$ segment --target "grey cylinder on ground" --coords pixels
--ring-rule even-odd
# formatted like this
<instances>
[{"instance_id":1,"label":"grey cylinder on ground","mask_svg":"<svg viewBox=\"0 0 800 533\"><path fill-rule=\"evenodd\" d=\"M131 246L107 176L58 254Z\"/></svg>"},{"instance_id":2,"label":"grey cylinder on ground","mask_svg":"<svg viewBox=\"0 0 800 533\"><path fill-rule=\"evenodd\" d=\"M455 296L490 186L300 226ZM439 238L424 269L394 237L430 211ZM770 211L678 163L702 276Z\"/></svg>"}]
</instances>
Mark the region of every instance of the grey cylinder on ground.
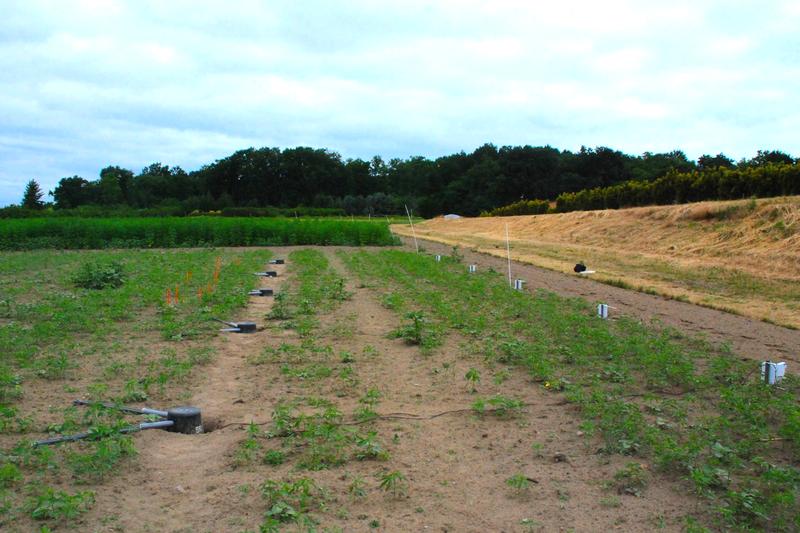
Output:
<instances>
[{"instance_id":1,"label":"grey cylinder on ground","mask_svg":"<svg viewBox=\"0 0 800 533\"><path fill-rule=\"evenodd\" d=\"M182 406L169 409L167 412L167 419L174 422L173 426L166 428L169 432L176 432L184 434L198 434L203 432L201 413L199 408L188 406Z\"/></svg>"}]
</instances>

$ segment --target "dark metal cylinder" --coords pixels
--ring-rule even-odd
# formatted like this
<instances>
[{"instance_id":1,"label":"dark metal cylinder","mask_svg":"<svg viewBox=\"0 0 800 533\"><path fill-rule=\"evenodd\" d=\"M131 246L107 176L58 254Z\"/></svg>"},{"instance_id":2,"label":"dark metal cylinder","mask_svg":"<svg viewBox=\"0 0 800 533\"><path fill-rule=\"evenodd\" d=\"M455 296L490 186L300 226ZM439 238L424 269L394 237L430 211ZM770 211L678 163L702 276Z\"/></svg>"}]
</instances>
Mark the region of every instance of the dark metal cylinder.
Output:
<instances>
[{"instance_id":1,"label":"dark metal cylinder","mask_svg":"<svg viewBox=\"0 0 800 533\"><path fill-rule=\"evenodd\" d=\"M169 409L167 412L167 419L174 422L174 425L166 429L171 432L176 432L184 434L196 434L203 433L202 421L201 416L201 412L199 408L188 406L182 406Z\"/></svg>"},{"instance_id":2,"label":"dark metal cylinder","mask_svg":"<svg viewBox=\"0 0 800 533\"><path fill-rule=\"evenodd\" d=\"M236 326L239 330L239 332L244 333L249 333L254 332L258 329L256 323L252 322L236 322Z\"/></svg>"}]
</instances>

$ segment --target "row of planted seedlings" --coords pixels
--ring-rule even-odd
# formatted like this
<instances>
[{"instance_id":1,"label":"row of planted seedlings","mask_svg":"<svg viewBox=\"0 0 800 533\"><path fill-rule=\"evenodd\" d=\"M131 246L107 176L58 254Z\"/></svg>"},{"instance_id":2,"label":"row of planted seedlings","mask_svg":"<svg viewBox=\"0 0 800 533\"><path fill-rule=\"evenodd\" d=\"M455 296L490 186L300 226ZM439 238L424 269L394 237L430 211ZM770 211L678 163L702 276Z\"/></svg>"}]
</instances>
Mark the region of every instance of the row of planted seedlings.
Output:
<instances>
[{"instance_id":1,"label":"row of planted seedlings","mask_svg":"<svg viewBox=\"0 0 800 533\"><path fill-rule=\"evenodd\" d=\"M261 531L276 531L290 524L312 529L319 523L319 514L339 501L330 487L323 486L309 473L340 467L351 461L387 461L390 455L385 444L379 438L374 423L379 417L376 408L381 398L381 392L374 388L362 390L356 367L356 361L377 357L375 347L367 346L358 353L335 349L327 340L346 340L352 337L355 317L341 314L341 304L351 298L344 279L331 267L326 256L317 250L298 250L289 255L290 280L284 283L267 318L271 329L292 329L296 334L293 339L265 347L262 352L251 357L249 361L254 366L270 365L300 393L280 400L274 408L271 423L266 426L251 424L246 428L247 436L240 444L234 458L237 467L253 467L259 463L270 466L270 478L259 486L266 509ZM402 495L405 487L404 475L382 467L377 475L377 488L396 496ZM353 498L364 497L369 488L363 476L348 475L347 494ZM347 414L330 397L340 398L342 402L354 407Z\"/></svg>"},{"instance_id":2,"label":"row of planted seedlings","mask_svg":"<svg viewBox=\"0 0 800 533\"><path fill-rule=\"evenodd\" d=\"M157 403L166 408L186 400L188 378L196 367L212 362L216 350L205 341L219 328L208 318L228 314L247 303L247 291L255 281L251 272L271 257L268 251L219 251L210 249L185 251L61 252L41 251L9 254L0 271L4 312L0 321L0 528L15 525L25 529L25 519L45 520L50 527L75 520L92 505L96 493L109 478L119 472L124 460L136 456L135 439L119 431L131 425L130 416L103 404ZM81 432L91 434L87 440L55 446L32 446L36 438ZM181 299L165 301L164 287L180 287ZM77 397L90 401L86 407L71 404Z\"/></svg>"},{"instance_id":3,"label":"row of planted seedlings","mask_svg":"<svg viewBox=\"0 0 800 533\"><path fill-rule=\"evenodd\" d=\"M524 371L535 385L563 396L581 409L586 437L598 436L604 442L599 452L635 457L614 481L632 495L642 493L654 472L684 484L708 504L709 514L685 517L688 530L703 530L704 524L723 529L789 531L800 528L800 469L800 385L794 376L787 376L779 386L767 386L759 378L757 361L737 358L726 346L714 346L671 330L624 317L611 321L598 318L592 304L581 299L567 299L542 290L533 294L511 290L505 277L496 272L468 273L456 251L439 263L430 256L397 251L361 252L340 256L365 283L391 287L382 294L384 305L404 313L408 323L400 334L422 346L436 346L448 329L457 330L469 340L463 351L465 356L482 356L487 363ZM500 396L494 403L507 404L510 399ZM479 399L475 410L483 409L487 402Z\"/></svg>"}]
</instances>

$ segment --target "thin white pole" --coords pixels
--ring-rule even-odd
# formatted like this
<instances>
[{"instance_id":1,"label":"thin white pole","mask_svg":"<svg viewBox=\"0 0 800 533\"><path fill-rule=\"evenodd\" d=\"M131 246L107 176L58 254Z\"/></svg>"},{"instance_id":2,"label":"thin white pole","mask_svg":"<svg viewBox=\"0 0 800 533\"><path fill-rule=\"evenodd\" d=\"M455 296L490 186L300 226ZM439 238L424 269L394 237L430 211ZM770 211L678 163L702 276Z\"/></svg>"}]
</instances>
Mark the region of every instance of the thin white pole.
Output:
<instances>
[{"instance_id":1,"label":"thin white pole","mask_svg":"<svg viewBox=\"0 0 800 533\"><path fill-rule=\"evenodd\" d=\"M511 259L510 251L509 232L508 228L508 224L506 222L505 226L506 236L507 251L508 259L508 276L509 284L511 287L512 283Z\"/></svg>"},{"instance_id":2,"label":"thin white pole","mask_svg":"<svg viewBox=\"0 0 800 533\"><path fill-rule=\"evenodd\" d=\"M416 252L419 253L419 248L412 219L411 218L410 212L407 206L404 203L407 214L409 222L411 226L413 238L415 244Z\"/></svg>"}]
</instances>

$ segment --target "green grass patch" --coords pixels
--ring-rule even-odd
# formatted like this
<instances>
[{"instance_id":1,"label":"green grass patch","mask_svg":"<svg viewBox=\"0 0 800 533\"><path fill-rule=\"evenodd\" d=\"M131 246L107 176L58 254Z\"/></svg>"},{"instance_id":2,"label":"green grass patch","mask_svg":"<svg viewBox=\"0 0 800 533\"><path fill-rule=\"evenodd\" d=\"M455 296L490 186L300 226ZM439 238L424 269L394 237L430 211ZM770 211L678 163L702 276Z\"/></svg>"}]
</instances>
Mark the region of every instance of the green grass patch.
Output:
<instances>
[{"instance_id":1,"label":"green grass patch","mask_svg":"<svg viewBox=\"0 0 800 533\"><path fill-rule=\"evenodd\" d=\"M567 299L541 291L534 296L511 290L503 276L491 271L469 275L458 262L435 262L433 257L391 250L373 253L340 254L350 270L364 283L384 288L383 302L400 314L410 311L406 302L414 302L416 309L441 327L458 331L467 341L464 356L483 357L490 364L514 365L525 370L534 382L578 405L584 418L583 429L602 438L604 453L638 457L663 474L678 479L707 502L720 518L715 527L737 530L791 530L800 527L800 413L800 381L789 375L778 388L766 386L758 380L757 361L742 361L725 349L687 338L676 331L654 328L629 319L610 321L597 318L593 304L580 299ZM638 472L631 470L617 480L620 485L639 487ZM479 412L490 409L491 400L478 398L474 409Z\"/></svg>"},{"instance_id":2,"label":"green grass patch","mask_svg":"<svg viewBox=\"0 0 800 533\"><path fill-rule=\"evenodd\" d=\"M0 250L27 250L43 248L68 249L146 248L229 246L315 245L386 245L397 244L385 221L277 218L177 217L156 218L41 218L4 220L0 228Z\"/></svg>"}]
</instances>

